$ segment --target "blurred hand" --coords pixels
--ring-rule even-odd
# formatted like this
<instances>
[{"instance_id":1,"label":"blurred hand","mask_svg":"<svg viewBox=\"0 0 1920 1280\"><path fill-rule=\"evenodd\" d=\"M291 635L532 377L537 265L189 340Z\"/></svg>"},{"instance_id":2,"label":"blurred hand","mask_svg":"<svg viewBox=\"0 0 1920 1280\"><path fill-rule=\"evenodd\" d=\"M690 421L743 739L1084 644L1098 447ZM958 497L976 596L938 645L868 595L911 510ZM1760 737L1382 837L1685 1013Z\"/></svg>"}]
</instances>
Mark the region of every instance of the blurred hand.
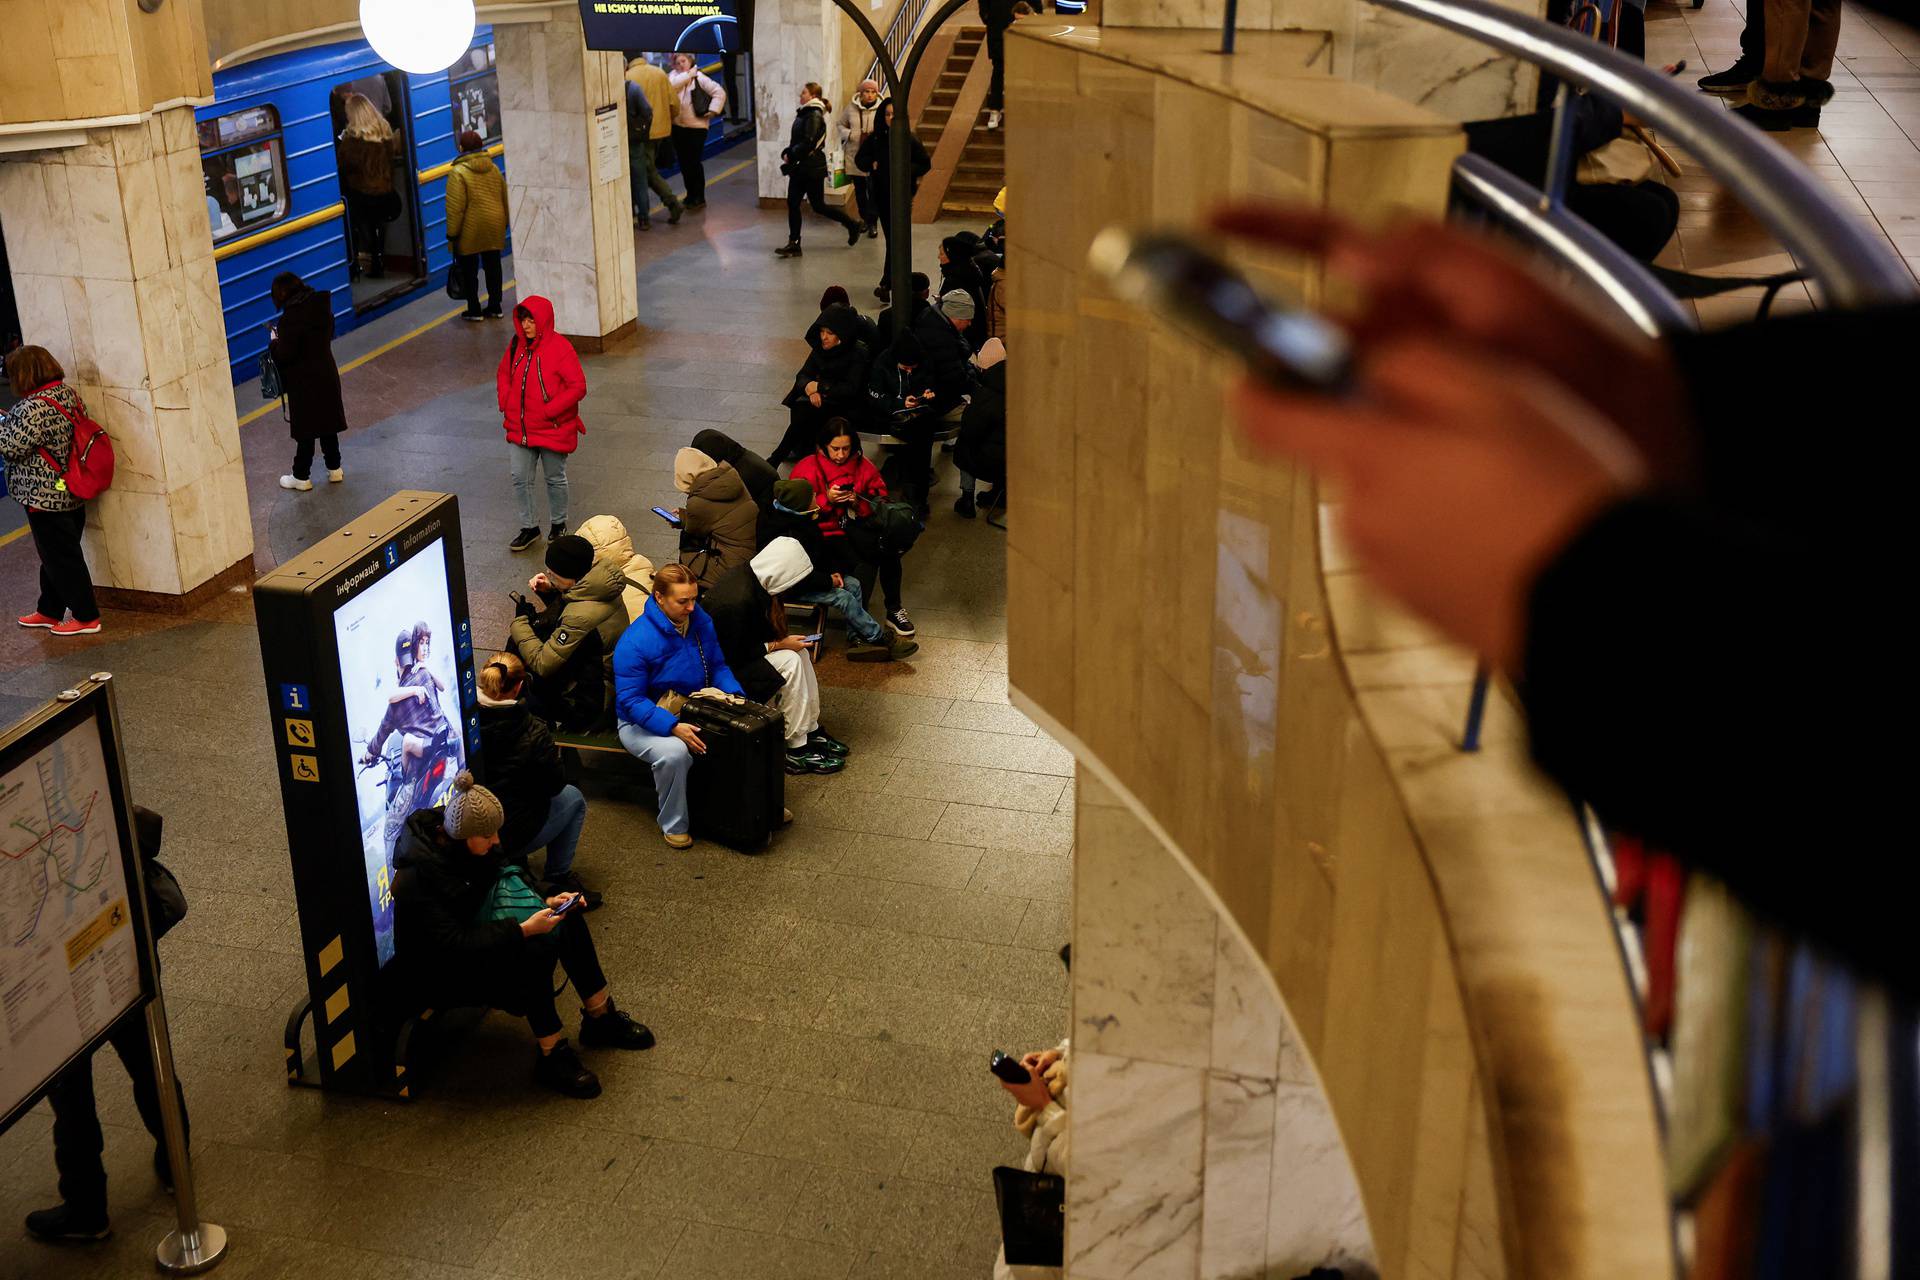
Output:
<instances>
[{"instance_id":1,"label":"blurred hand","mask_svg":"<svg viewBox=\"0 0 1920 1280\"><path fill-rule=\"evenodd\" d=\"M548 579L543 571L532 576L528 581L529 590L537 595L549 589Z\"/></svg>"},{"instance_id":2,"label":"blurred hand","mask_svg":"<svg viewBox=\"0 0 1920 1280\"><path fill-rule=\"evenodd\" d=\"M1001 1080L1001 1086L1020 1104L1036 1111L1043 1110L1053 1099L1044 1081L1036 1075L1025 1083L1016 1084Z\"/></svg>"},{"instance_id":3,"label":"blurred hand","mask_svg":"<svg viewBox=\"0 0 1920 1280\"><path fill-rule=\"evenodd\" d=\"M808 647L800 636L788 635L768 644L768 652L787 650L804 653Z\"/></svg>"},{"instance_id":4,"label":"blurred hand","mask_svg":"<svg viewBox=\"0 0 1920 1280\"><path fill-rule=\"evenodd\" d=\"M1060 1060L1063 1056L1058 1049L1050 1049L1045 1051L1031 1052L1023 1056L1021 1064L1038 1076L1054 1063Z\"/></svg>"}]
</instances>

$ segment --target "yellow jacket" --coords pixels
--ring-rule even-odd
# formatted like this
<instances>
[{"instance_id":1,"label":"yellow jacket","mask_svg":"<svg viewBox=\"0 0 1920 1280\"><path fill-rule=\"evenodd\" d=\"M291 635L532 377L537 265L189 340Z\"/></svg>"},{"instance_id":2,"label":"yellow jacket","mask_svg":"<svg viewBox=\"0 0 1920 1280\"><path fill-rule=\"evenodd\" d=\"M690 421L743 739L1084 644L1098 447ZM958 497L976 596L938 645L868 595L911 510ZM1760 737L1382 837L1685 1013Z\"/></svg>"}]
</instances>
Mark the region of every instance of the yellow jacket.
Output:
<instances>
[{"instance_id":1,"label":"yellow jacket","mask_svg":"<svg viewBox=\"0 0 1920 1280\"><path fill-rule=\"evenodd\" d=\"M447 178L445 207L447 233L457 255L469 255L489 250L504 250L509 215L507 190L503 175L485 151L463 153L453 164Z\"/></svg>"},{"instance_id":2,"label":"yellow jacket","mask_svg":"<svg viewBox=\"0 0 1920 1280\"><path fill-rule=\"evenodd\" d=\"M638 85L645 94L652 109L652 123L649 135L654 140L664 139L670 136L677 110L677 100L666 71L643 60L634 64L627 72L627 79Z\"/></svg>"}]
</instances>

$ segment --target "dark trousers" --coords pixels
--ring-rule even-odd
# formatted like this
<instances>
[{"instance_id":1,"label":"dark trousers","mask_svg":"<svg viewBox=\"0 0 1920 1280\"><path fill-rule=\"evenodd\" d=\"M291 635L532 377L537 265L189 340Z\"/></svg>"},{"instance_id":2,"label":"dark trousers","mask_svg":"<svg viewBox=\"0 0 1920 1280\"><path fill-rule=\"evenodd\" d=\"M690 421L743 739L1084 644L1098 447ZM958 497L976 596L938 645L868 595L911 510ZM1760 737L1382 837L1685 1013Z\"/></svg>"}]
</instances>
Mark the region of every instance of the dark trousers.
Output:
<instances>
[{"instance_id":1,"label":"dark trousers","mask_svg":"<svg viewBox=\"0 0 1920 1280\"><path fill-rule=\"evenodd\" d=\"M880 228L883 245L883 270L879 283L882 288L891 288L891 256L889 247L891 235L891 196L887 189L881 187L872 191L877 221ZM883 333L883 340L891 342L891 335Z\"/></svg>"},{"instance_id":2,"label":"dark trousers","mask_svg":"<svg viewBox=\"0 0 1920 1280\"><path fill-rule=\"evenodd\" d=\"M309 479L317 440L328 470L340 469L341 457L337 434L327 434L317 437L310 437L297 440L292 472L296 479Z\"/></svg>"},{"instance_id":3,"label":"dark trousers","mask_svg":"<svg viewBox=\"0 0 1920 1280\"><path fill-rule=\"evenodd\" d=\"M557 1034L563 1029L554 995L553 968L558 962L582 1002L607 986L585 918L571 917L549 932L529 939L519 989L499 1003L504 1007L523 1008L534 1035L541 1037Z\"/></svg>"},{"instance_id":4,"label":"dark trousers","mask_svg":"<svg viewBox=\"0 0 1920 1280\"><path fill-rule=\"evenodd\" d=\"M502 313L503 305L501 250L487 250L474 254L458 256L456 261L462 291L466 299L466 315L482 315L478 289L480 270L484 267L487 290L487 304L485 310L497 314Z\"/></svg>"},{"instance_id":5,"label":"dark trousers","mask_svg":"<svg viewBox=\"0 0 1920 1280\"><path fill-rule=\"evenodd\" d=\"M650 139L642 143L631 143L629 147L631 200L635 219L642 224L649 223L651 203L647 193L657 194L670 215L677 213L681 206L680 201L659 171L658 146L667 143L666 138L656 142Z\"/></svg>"},{"instance_id":6,"label":"dark trousers","mask_svg":"<svg viewBox=\"0 0 1920 1280\"><path fill-rule=\"evenodd\" d=\"M40 561L38 613L58 620L70 609L76 622L91 622L100 618L89 571L82 549L82 536L86 521L86 509L84 505L65 512L27 511L28 524Z\"/></svg>"},{"instance_id":7,"label":"dark trousers","mask_svg":"<svg viewBox=\"0 0 1920 1280\"><path fill-rule=\"evenodd\" d=\"M1740 36L1740 60L1758 67L1764 62L1766 46L1766 24L1764 0L1747 0L1745 7L1745 23Z\"/></svg>"},{"instance_id":8,"label":"dark trousers","mask_svg":"<svg viewBox=\"0 0 1920 1280\"><path fill-rule=\"evenodd\" d=\"M853 188L856 204L862 224L873 227L878 221L878 215L875 209L871 178L866 175L850 175L849 179Z\"/></svg>"},{"instance_id":9,"label":"dark trousers","mask_svg":"<svg viewBox=\"0 0 1920 1280\"><path fill-rule=\"evenodd\" d=\"M682 173L687 204L703 203L705 199L705 177L702 157L709 131L704 128L695 129L674 125L671 136L673 149Z\"/></svg>"},{"instance_id":10,"label":"dark trousers","mask_svg":"<svg viewBox=\"0 0 1920 1280\"><path fill-rule=\"evenodd\" d=\"M790 241L798 242L801 238L801 208L803 201L811 206L815 213L839 224L850 231L857 231L860 225L843 211L826 203L824 196L825 174L820 172L803 174L797 171L789 175L788 216Z\"/></svg>"},{"instance_id":11,"label":"dark trousers","mask_svg":"<svg viewBox=\"0 0 1920 1280\"><path fill-rule=\"evenodd\" d=\"M59 1195L64 1202L85 1214L105 1216L107 1177L102 1160L103 1137L95 1102L92 1056L76 1062L56 1078L47 1095L54 1115L53 1138ZM158 1143L164 1139L155 1065L143 1015L124 1019L108 1039L132 1081L134 1100L143 1124ZM187 1124L185 1100L176 1077L183 1127Z\"/></svg>"},{"instance_id":12,"label":"dark trousers","mask_svg":"<svg viewBox=\"0 0 1920 1280\"><path fill-rule=\"evenodd\" d=\"M393 198L390 194L368 194L349 191L347 201L358 240L357 249L369 255L368 277L380 277L385 275L385 244L389 213Z\"/></svg>"},{"instance_id":13,"label":"dark trousers","mask_svg":"<svg viewBox=\"0 0 1920 1280\"><path fill-rule=\"evenodd\" d=\"M830 415L824 407L816 408L807 400L802 398L796 402L788 404L790 419L789 425L774 453L767 458L768 463L776 466L785 461L796 461L809 455L816 447L820 431Z\"/></svg>"},{"instance_id":14,"label":"dark trousers","mask_svg":"<svg viewBox=\"0 0 1920 1280\"><path fill-rule=\"evenodd\" d=\"M988 26L986 36L986 49L991 65L990 82L984 106L990 110L1004 110L1004 29Z\"/></svg>"}]
</instances>

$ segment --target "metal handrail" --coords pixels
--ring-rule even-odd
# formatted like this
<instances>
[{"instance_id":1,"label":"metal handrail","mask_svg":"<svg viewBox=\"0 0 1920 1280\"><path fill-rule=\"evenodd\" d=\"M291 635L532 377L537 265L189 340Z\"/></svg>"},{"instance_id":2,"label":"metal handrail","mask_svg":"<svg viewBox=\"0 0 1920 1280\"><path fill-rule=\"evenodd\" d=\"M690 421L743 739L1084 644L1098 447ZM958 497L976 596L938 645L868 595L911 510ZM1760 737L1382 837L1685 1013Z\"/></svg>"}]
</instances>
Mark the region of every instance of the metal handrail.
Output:
<instances>
[{"instance_id":1,"label":"metal handrail","mask_svg":"<svg viewBox=\"0 0 1920 1280\"><path fill-rule=\"evenodd\" d=\"M931 5L932 0L904 0L889 27L883 41L888 59L897 65ZM865 78L878 81L880 76L881 59L876 55Z\"/></svg>"},{"instance_id":2,"label":"metal handrail","mask_svg":"<svg viewBox=\"0 0 1920 1280\"><path fill-rule=\"evenodd\" d=\"M1858 229L1813 176L1766 137L1653 69L1571 30L1514 12L1488 0L1368 0L1375 5L1427 21L1537 65L1563 80L1542 208L1558 207L1572 166L1567 143L1571 124L1568 85L1612 100L1690 152L1710 174L1730 188L1791 254L1809 270L1830 303L1855 308L1915 299L1915 279L1885 241Z\"/></svg>"}]
</instances>

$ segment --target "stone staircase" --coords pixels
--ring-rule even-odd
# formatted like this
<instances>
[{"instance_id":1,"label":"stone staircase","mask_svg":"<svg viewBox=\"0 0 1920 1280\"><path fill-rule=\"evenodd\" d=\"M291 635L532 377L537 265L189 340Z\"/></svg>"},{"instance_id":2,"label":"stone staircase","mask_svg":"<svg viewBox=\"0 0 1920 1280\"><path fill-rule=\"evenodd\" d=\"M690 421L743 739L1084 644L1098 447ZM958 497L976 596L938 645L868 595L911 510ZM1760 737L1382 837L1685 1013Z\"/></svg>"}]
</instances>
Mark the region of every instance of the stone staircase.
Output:
<instances>
[{"instance_id":1,"label":"stone staircase","mask_svg":"<svg viewBox=\"0 0 1920 1280\"><path fill-rule=\"evenodd\" d=\"M1004 134L987 129L985 108L976 108L960 154L939 201L939 215L989 222L997 216L991 204L1004 183ZM953 115L964 96L978 102L978 88L973 96L962 93L979 60L979 74L985 75L985 28L970 26L959 30L919 121L918 132L931 149L937 149L937 142L958 125Z\"/></svg>"}]
</instances>

